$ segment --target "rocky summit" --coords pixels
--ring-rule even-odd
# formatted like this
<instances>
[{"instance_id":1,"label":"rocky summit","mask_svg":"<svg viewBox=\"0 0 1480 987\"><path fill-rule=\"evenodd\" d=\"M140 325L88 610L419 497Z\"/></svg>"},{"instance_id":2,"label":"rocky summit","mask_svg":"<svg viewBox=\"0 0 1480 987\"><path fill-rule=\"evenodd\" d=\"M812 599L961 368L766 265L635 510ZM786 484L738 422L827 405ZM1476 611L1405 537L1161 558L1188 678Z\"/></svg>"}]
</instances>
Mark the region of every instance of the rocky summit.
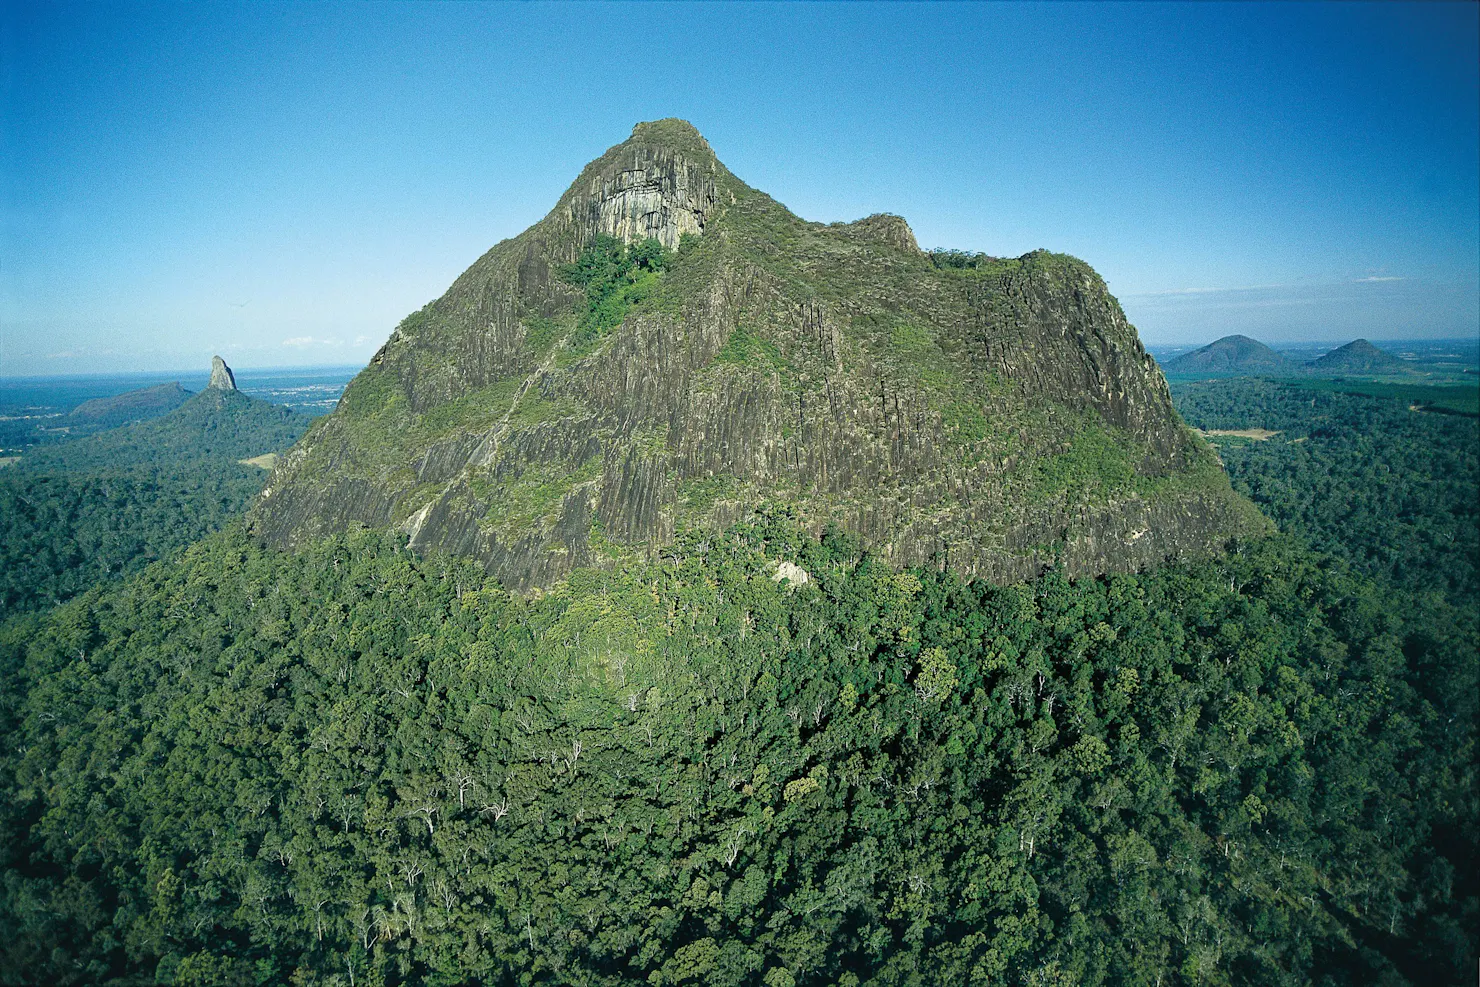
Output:
<instances>
[{"instance_id":1,"label":"rocky summit","mask_svg":"<svg viewBox=\"0 0 1480 987\"><path fill-rule=\"evenodd\" d=\"M234 375L230 368L220 356L216 355L212 359L212 366L208 388L229 391L236 391L237 387L234 379Z\"/></svg>"},{"instance_id":2,"label":"rocky summit","mask_svg":"<svg viewBox=\"0 0 1480 987\"><path fill-rule=\"evenodd\" d=\"M1080 260L1039 250L1016 258L921 250L904 219L887 214L831 225L806 221L728 172L695 127L677 119L638 124L630 137L589 164L543 220L483 255L439 298L402 321L341 400L278 465L250 516L251 529L270 544L289 548L357 524L400 529L415 550L477 557L511 589L547 586L577 567L657 551L680 530L726 527L763 508L786 510L814 531L833 525L853 533L894 564L935 564L1002 582L1027 577L1058 560L1074 573L1123 570L1214 547L1265 522L1231 489L1212 452L1174 413L1165 380L1100 277Z\"/></svg>"}]
</instances>

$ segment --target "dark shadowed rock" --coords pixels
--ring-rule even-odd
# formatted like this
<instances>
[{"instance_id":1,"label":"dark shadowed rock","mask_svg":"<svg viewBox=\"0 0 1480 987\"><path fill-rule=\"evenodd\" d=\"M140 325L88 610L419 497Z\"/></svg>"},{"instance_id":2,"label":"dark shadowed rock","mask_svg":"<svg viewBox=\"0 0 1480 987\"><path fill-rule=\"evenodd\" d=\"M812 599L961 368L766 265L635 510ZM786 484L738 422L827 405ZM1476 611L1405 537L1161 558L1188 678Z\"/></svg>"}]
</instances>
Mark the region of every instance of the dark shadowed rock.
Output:
<instances>
[{"instance_id":1,"label":"dark shadowed rock","mask_svg":"<svg viewBox=\"0 0 1480 987\"><path fill-rule=\"evenodd\" d=\"M285 548L358 524L399 527L415 549L475 556L512 588L549 585L574 567L656 550L681 526L720 527L743 519L761 504L783 505L814 530L834 523L857 533L894 564L938 564L1003 581L1028 577L1059 558L1074 573L1136 568L1178 553L1209 550L1264 521L1233 492L1210 450L1174 413L1164 379L1100 277L1082 261L1041 251L958 269L942 268L921 252L903 219L885 214L834 226L807 222L728 172L691 124L667 120L637 125L631 137L590 163L543 220L480 257L442 296L402 322L339 402L279 464L249 518L254 532ZM560 275L600 233L631 243L651 237L678 253L615 328L586 331L586 293Z\"/></svg>"}]
</instances>

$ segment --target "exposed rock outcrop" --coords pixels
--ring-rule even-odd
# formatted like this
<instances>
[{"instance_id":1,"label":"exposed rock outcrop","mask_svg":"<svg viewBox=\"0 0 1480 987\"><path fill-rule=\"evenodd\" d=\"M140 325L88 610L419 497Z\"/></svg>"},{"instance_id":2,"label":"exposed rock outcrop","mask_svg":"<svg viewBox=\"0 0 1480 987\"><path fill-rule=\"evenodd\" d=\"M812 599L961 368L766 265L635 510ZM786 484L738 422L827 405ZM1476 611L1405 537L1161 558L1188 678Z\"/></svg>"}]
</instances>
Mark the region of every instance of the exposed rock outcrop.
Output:
<instances>
[{"instance_id":1,"label":"exposed rock outcrop","mask_svg":"<svg viewBox=\"0 0 1480 987\"><path fill-rule=\"evenodd\" d=\"M228 391L233 391L237 390L233 372L221 357L213 355L211 374L207 388Z\"/></svg>"},{"instance_id":2,"label":"exposed rock outcrop","mask_svg":"<svg viewBox=\"0 0 1480 987\"><path fill-rule=\"evenodd\" d=\"M487 252L440 298L403 321L339 403L277 467L249 522L270 543L289 547L356 523L401 528L414 549L475 556L514 589L547 585L575 567L657 549L682 525L723 526L763 504L785 504L806 526L846 526L896 564L937 564L1003 581L1027 577L1059 558L1075 573L1134 568L1180 552L1204 551L1265 522L1231 490L1209 448L1176 417L1164 379L1099 276L1079 260L1044 252L945 270L920 251L905 221L887 214L831 226L803 221L729 173L690 124L669 119L645 124L586 168L545 220ZM558 274L599 233L631 242L651 237L678 251L654 289L613 329L593 340L576 332L587 298Z\"/></svg>"}]
</instances>

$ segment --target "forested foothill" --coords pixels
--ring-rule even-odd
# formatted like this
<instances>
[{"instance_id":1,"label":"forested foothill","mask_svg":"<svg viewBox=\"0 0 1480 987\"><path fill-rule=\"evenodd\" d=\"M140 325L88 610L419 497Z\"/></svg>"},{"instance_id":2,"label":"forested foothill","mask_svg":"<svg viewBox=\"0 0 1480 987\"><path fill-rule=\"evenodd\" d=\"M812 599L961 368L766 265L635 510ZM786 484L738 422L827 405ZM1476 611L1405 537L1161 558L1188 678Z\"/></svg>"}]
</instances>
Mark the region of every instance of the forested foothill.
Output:
<instances>
[{"instance_id":1,"label":"forested foothill","mask_svg":"<svg viewBox=\"0 0 1480 987\"><path fill-rule=\"evenodd\" d=\"M784 507L754 513L721 535L697 531L623 571L578 569L547 593L509 594L472 563L405 552L403 538L365 529L313 543L295 555L264 549L233 526L121 583L98 586L49 613L15 617L0 629L4 884L0 899L0 968L7 983L593 984L1453 984L1474 976L1476 925L1476 421L1381 400L1248 380L1177 386L1181 414L1206 431L1275 430L1266 441L1213 435L1231 478L1283 531L1137 574L1070 580L1056 569L1020 585L995 586L927 567L896 571L839 531L811 539Z\"/></svg>"},{"instance_id":2,"label":"forested foothill","mask_svg":"<svg viewBox=\"0 0 1480 987\"><path fill-rule=\"evenodd\" d=\"M309 417L238 392L210 388L188 398L166 414L60 443L30 447L16 464L0 470L0 617L62 602L99 581L134 573L150 562L167 557L238 516L262 487L265 471L242 460L289 448L311 421ZM121 404L133 410L140 402L114 402L96 414L104 417Z\"/></svg>"}]
</instances>

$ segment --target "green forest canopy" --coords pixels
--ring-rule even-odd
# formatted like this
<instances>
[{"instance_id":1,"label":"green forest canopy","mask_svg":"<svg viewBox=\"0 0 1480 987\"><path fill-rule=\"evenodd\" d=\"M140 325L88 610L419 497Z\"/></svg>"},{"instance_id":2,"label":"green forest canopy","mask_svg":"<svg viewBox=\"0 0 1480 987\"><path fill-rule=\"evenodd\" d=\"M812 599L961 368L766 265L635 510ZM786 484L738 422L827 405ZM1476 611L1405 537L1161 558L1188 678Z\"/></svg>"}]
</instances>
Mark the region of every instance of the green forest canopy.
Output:
<instances>
[{"instance_id":1,"label":"green forest canopy","mask_svg":"<svg viewBox=\"0 0 1480 987\"><path fill-rule=\"evenodd\" d=\"M109 983L908 983L1419 984L1457 982L1473 970L1476 898L1474 527L1475 436L1444 431L1466 423L1339 394L1300 408L1281 391L1214 389L1178 394L1194 425L1289 428L1286 438L1221 448L1231 473L1289 532L1148 574L994 587L929 570L891 571L838 532L813 541L782 511L760 512L721 537L694 533L653 561L622 573L585 570L542 598L511 597L466 562L409 555L390 537L365 530L288 555L261 550L231 528L124 583L94 589L50 614L12 619L0 632L4 874L0 966L8 982ZM800 588L771 578L782 559L811 574Z\"/></svg>"},{"instance_id":2,"label":"green forest canopy","mask_svg":"<svg viewBox=\"0 0 1480 987\"><path fill-rule=\"evenodd\" d=\"M0 470L0 618L29 609L54 606L100 581L132 574L148 563L172 555L239 516L263 485L264 471L239 460L289 448L307 427L311 418L237 392L207 390L162 417L27 452L20 464Z\"/></svg>"}]
</instances>

